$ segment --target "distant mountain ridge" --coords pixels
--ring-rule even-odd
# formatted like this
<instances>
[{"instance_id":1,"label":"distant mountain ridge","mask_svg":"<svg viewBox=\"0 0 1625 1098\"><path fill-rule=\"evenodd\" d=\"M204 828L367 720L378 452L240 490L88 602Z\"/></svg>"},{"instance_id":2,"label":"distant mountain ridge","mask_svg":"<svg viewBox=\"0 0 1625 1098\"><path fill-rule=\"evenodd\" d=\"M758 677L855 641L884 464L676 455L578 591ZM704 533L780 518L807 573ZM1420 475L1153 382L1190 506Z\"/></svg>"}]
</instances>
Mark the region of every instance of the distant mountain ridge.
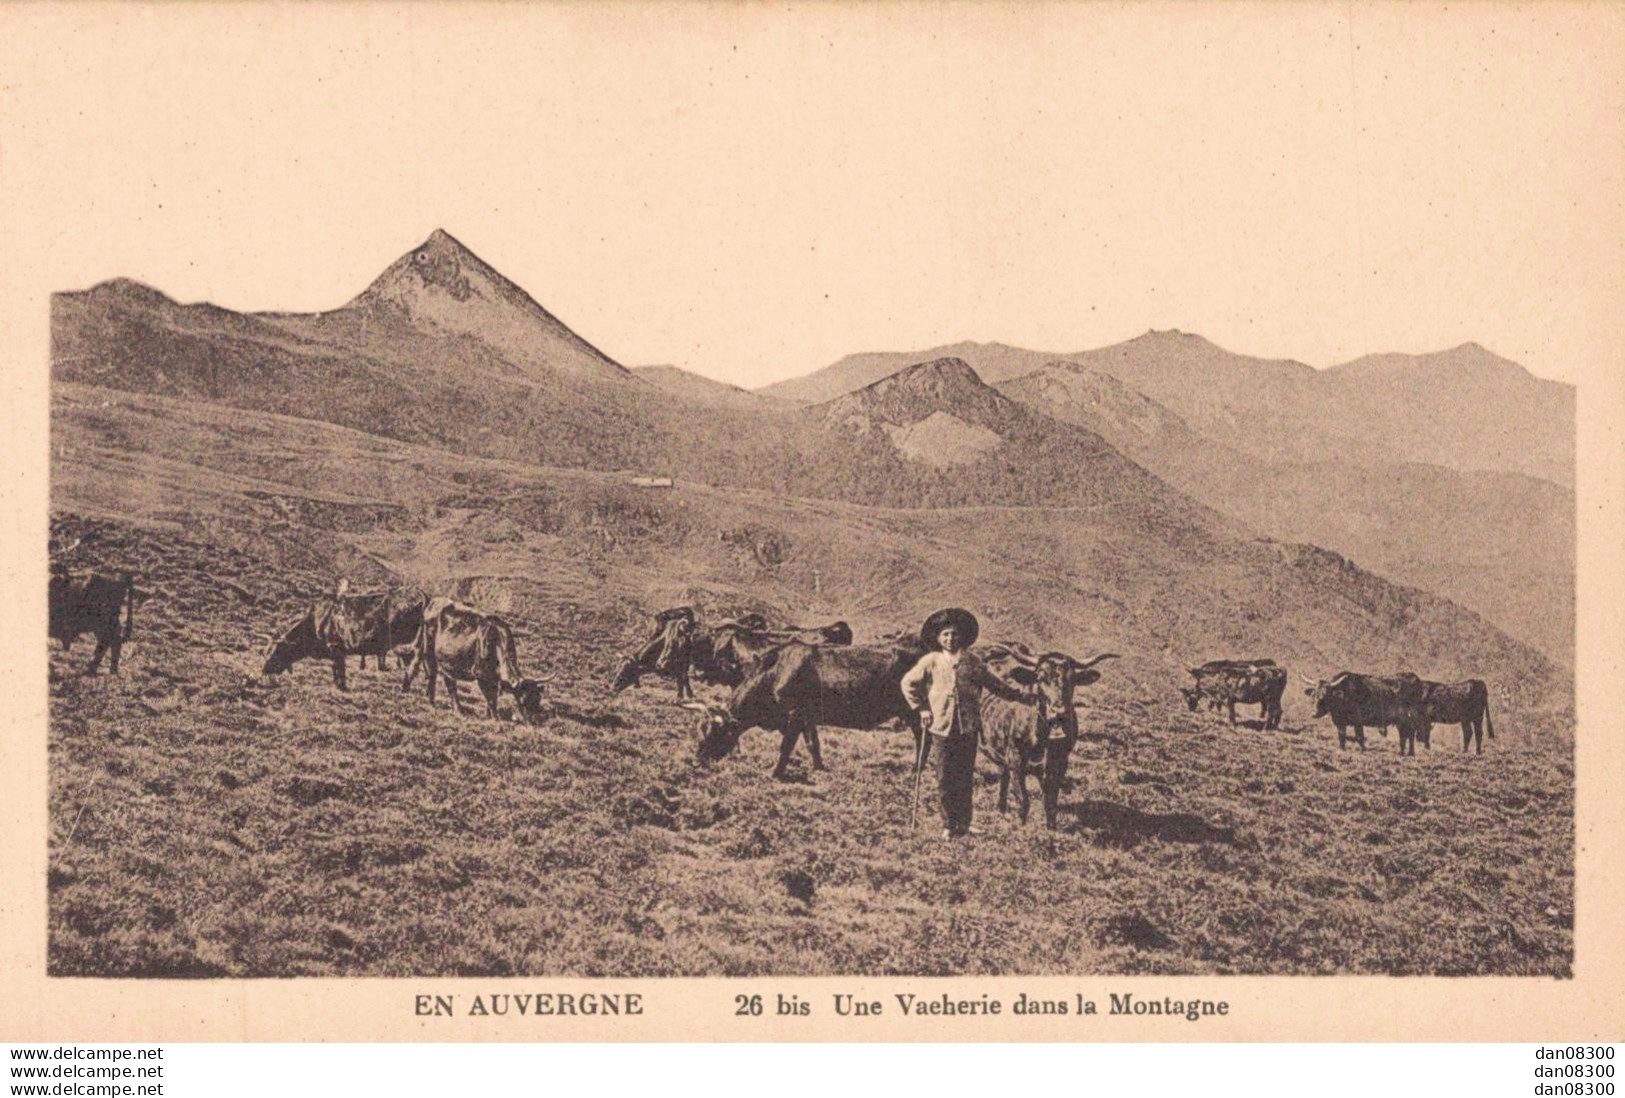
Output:
<instances>
[{"instance_id":1,"label":"distant mountain ridge","mask_svg":"<svg viewBox=\"0 0 1625 1098\"><path fill-rule=\"evenodd\" d=\"M965 359L988 383L998 385L1062 360L1102 371L1180 416L1190 427L1218 444L1270 461L1312 462L1336 459L1374 466L1414 460L1464 471L1491 470L1538 477L1572 489L1574 481L1574 392L1572 386L1534 377L1525 368L1471 343L1427 355L1378 354L1322 370L1291 359L1266 359L1232 353L1196 334L1156 329L1119 344L1075 353L1036 351L998 343L958 343L916 352L854 354L808 375L764 387L761 392L789 399L824 401L873 382L913 362L948 356Z\"/></svg>"}]
</instances>

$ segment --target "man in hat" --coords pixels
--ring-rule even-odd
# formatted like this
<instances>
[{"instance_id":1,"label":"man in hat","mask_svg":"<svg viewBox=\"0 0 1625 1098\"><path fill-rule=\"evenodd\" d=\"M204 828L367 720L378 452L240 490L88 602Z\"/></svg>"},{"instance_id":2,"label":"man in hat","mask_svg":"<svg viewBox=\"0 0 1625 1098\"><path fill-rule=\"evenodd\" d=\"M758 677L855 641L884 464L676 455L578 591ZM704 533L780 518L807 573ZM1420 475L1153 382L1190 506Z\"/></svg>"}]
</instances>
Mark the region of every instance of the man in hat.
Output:
<instances>
[{"instance_id":1,"label":"man in hat","mask_svg":"<svg viewBox=\"0 0 1625 1098\"><path fill-rule=\"evenodd\" d=\"M945 838L963 836L971 832L975 767L981 724L980 696L983 688L1011 701L1031 704L1034 696L1012 688L992 674L968 649L975 641L980 630L975 616L962 608L948 608L932 613L921 629L921 641L929 650L901 680L903 695L918 713L927 735L921 742L921 766L932 739L939 740L937 772Z\"/></svg>"}]
</instances>

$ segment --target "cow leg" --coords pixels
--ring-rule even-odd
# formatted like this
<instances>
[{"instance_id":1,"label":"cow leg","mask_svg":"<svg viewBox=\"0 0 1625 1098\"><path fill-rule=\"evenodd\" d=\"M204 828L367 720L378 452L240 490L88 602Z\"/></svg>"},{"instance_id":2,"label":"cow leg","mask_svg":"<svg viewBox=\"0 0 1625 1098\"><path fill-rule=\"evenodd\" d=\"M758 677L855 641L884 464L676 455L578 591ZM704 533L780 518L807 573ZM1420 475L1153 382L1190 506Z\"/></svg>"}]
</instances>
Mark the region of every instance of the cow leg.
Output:
<instances>
[{"instance_id":1,"label":"cow leg","mask_svg":"<svg viewBox=\"0 0 1625 1098\"><path fill-rule=\"evenodd\" d=\"M803 734L806 740L814 771L822 771L826 769L821 756L821 748L818 729L816 724L809 724L805 729Z\"/></svg>"},{"instance_id":2,"label":"cow leg","mask_svg":"<svg viewBox=\"0 0 1625 1098\"><path fill-rule=\"evenodd\" d=\"M342 691L347 691L346 658L341 655L333 658L333 678L335 686Z\"/></svg>"},{"instance_id":3,"label":"cow leg","mask_svg":"<svg viewBox=\"0 0 1625 1098\"><path fill-rule=\"evenodd\" d=\"M109 646L106 640L98 635L96 647L86 673L93 676L98 673L100 664Z\"/></svg>"},{"instance_id":4,"label":"cow leg","mask_svg":"<svg viewBox=\"0 0 1625 1098\"><path fill-rule=\"evenodd\" d=\"M489 716L495 720L499 720L498 703L500 688L498 682L485 680L480 680L478 684L480 690L486 701Z\"/></svg>"},{"instance_id":5,"label":"cow leg","mask_svg":"<svg viewBox=\"0 0 1625 1098\"><path fill-rule=\"evenodd\" d=\"M1227 700L1227 707L1229 723L1232 726L1236 725L1235 700L1232 698Z\"/></svg>"},{"instance_id":6,"label":"cow leg","mask_svg":"<svg viewBox=\"0 0 1625 1098\"><path fill-rule=\"evenodd\" d=\"M1362 753L1366 748L1366 742L1363 725L1355 725L1355 737Z\"/></svg>"},{"instance_id":7,"label":"cow leg","mask_svg":"<svg viewBox=\"0 0 1625 1098\"><path fill-rule=\"evenodd\" d=\"M1338 741L1340 750L1346 750L1346 741L1347 737L1345 731L1345 726L1341 724L1337 724Z\"/></svg>"},{"instance_id":8,"label":"cow leg","mask_svg":"<svg viewBox=\"0 0 1625 1098\"><path fill-rule=\"evenodd\" d=\"M997 809L1002 814L1007 812L1008 800L1008 793L1011 775L1009 761L1006 757L1000 769Z\"/></svg>"},{"instance_id":9,"label":"cow leg","mask_svg":"<svg viewBox=\"0 0 1625 1098\"><path fill-rule=\"evenodd\" d=\"M1018 817L1023 826L1027 822L1030 810L1030 798L1027 786L1027 761L1025 745L1016 738L1011 737L1007 766L1013 769L1012 777L1016 795Z\"/></svg>"},{"instance_id":10,"label":"cow leg","mask_svg":"<svg viewBox=\"0 0 1625 1098\"><path fill-rule=\"evenodd\" d=\"M444 681L455 711L459 715L464 715L464 709L462 701L457 689L456 680L449 674L444 674Z\"/></svg>"},{"instance_id":11,"label":"cow leg","mask_svg":"<svg viewBox=\"0 0 1625 1098\"><path fill-rule=\"evenodd\" d=\"M1056 742L1052 740L1047 746L1045 765L1042 781L1046 830L1055 830L1058 812L1058 800L1067 772L1072 744L1064 741Z\"/></svg>"},{"instance_id":12,"label":"cow leg","mask_svg":"<svg viewBox=\"0 0 1625 1098\"><path fill-rule=\"evenodd\" d=\"M797 739L802 732L800 720L792 718L781 734L781 744L778 761L773 773L775 779L784 780L787 776L789 762L792 756Z\"/></svg>"}]
</instances>

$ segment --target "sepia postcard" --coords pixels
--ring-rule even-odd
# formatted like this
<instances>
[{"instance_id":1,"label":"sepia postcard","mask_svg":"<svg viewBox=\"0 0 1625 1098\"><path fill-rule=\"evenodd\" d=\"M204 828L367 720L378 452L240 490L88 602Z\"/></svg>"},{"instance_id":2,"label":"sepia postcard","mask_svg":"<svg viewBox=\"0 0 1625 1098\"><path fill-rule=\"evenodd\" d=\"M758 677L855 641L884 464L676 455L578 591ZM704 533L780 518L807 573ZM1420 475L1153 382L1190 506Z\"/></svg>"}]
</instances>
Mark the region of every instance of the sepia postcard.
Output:
<instances>
[{"instance_id":1,"label":"sepia postcard","mask_svg":"<svg viewBox=\"0 0 1625 1098\"><path fill-rule=\"evenodd\" d=\"M2 642L0 1040L1619 1040L1625 1037L1622 530L1625 507L1625 11L1603 4L584 4L512 5L14 5L0 14L0 191L5 219L6 559L21 610Z\"/></svg>"}]
</instances>

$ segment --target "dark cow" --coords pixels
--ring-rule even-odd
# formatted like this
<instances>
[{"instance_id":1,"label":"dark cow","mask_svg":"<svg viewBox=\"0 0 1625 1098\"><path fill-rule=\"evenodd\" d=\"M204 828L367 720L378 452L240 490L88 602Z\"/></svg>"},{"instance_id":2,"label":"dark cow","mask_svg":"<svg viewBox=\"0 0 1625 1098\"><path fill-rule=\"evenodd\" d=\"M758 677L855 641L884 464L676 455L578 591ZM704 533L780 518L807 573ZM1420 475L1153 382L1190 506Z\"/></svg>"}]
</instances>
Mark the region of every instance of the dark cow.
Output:
<instances>
[{"instance_id":1,"label":"dark cow","mask_svg":"<svg viewBox=\"0 0 1625 1098\"><path fill-rule=\"evenodd\" d=\"M1486 728L1491 739L1495 737L1493 722L1490 716L1487 686L1483 680L1473 679L1455 683L1439 683L1424 680L1423 711L1429 724L1459 724L1463 733L1463 752L1476 742L1476 754L1482 754L1483 737Z\"/></svg>"},{"instance_id":2,"label":"dark cow","mask_svg":"<svg viewBox=\"0 0 1625 1098\"><path fill-rule=\"evenodd\" d=\"M690 606L663 611L656 616L654 631L641 647L620 665L611 684L611 693L618 693L637 684L643 674L654 674L675 680L678 699L693 697L690 676L693 642L697 626L695 614Z\"/></svg>"},{"instance_id":3,"label":"dark cow","mask_svg":"<svg viewBox=\"0 0 1625 1098\"><path fill-rule=\"evenodd\" d=\"M346 657L352 655L377 657L379 669L385 669L385 658L390 651L416 642L427 600L421 593L397 591L353 595L345 593L342 584L338 595L317 600L300 620L270 642L261 674L274 675L287 671L294 663L312 657L332 662L334 683L340 690L347 690Z\"/></svg>"},{"instance_id":4,"label":"dark cow","mask_svg":"<svg viewBox=\"0 0 1625 1098\"><path fill-rule=\"evenodd\" d=\"M1242 661L1216 660L1188 670L1195 680L1195 686L1181 689L1190 711L1194 712L1203 696L1207 698L1210 709L1226 707L1231 725L1236 723L1235 705L1240 704L1260 704L1260 716L1266 729L1279 729L1282 712L1281 700L1287 685L1287 673L1271 660Z\"/></svg>"},{"instance_id":5,"label":"dark cow","mask_svg":"<svg viewBox=\"0 0 1625 1098\"><path fill-rule=\"evenodd\" d=\"M524 678L519 669L513 630L504 620L450 600L436 599L426 609L417 638L415 658L403 679L402 692L407 691L420 668L426 676L426 692L431 706L435 701L437 678L443 678L456 713L465 712L457 688L458 681L474 681L484 697L489 717L499 720L498 703L501 693L513 694L518 717L534 724L540 717L543 680Z\"/></svg>"},{"instance_id":6,"label":"dark cow","mask_svg":"<svg viewBox=\"0 0 1625 1098\"><path fill-rule=\"evenodd\" d=\"M66 652L80 635L90 632L96 639L96 646L87 669L87 674L96 674L105 653L110 656L109 671L118 674L122 646L132 636L135 595L133 576L126 572L116 578L96 571L75 577L60 567L54 567L48 580L48 637L59 641Z\"/></svg>"},{"instance_id":7,"label":"dark cow","mask_svg":"<svg viewBox=\"0 0 1625 1098\"><path fill-rule=\"evenodd\" d=\"M1425 711L1426 684L1414 674L1404 673L1383 677L1366 675L1343 671L1328 680L1315 680L1304 691L1315 703L1314 717L1330 717L1337 728L1340 748L1346 747L1346 729L1352 727L1361 751L1365 749L1364 727L1394 725L1399 729L1400 754L1415 755L1415 740L1426 737L1430 726Z\"/></svg>"},{"instance_id":8,"label":"dark cow","mask_svg":"<svg viewBox=\"0 0 1625 1098\"><path fill-rule=\"evenodd\" d=\"M753 621L742 620L726 621L695 634L691 650L693 671L706 681L730 687L737 687L767 654L792 642L813 646L849 646L854 638L850 627L844 620L820 627L789 627L777 630L756 628Z\"/></svg>"},{"instance_id":9,"label":"dark cow","mask_svg":"<svg viewBox=\"0 0 1625 1098\"><path fill-rule=\"evenodd\" d=\"M1030 804L1026 780L1029 769L1038 772L1042 794L1046 829L1055 830L1059 796L1073 749L1079 736L1074 689L1097 682L1100 676L1094 666L1117 655L1109 652L1081 662L1059 651L1035 656L1024 646L1007 641L977 650L992 673L1036 697L1031 708L984 694L982 754L1000 769L998 811L1007 810L1007 795L1013 777L1020 821L1027 822Z\"/></svg>"},{"instance_id":10,"label":"dark cow","mask_svg":"<svg viewBox=\"0 0 1625 1098\"><path fill-rule=\"evenodd\" d=\"M696 755L706 763L731 755L743 733L752 727L780 731L782 738L774 777L784 779L797 739L805 734L815 769L823 767L816 730L821 724L864 731L898 719L912 729L917 743L921 733L919 719L901 691L901 680L925 651L916 640L911 643L871 646L809 645L796 640L783 644L762 656L723 706L684 701L683 706L705 714Z\"/></svg>"}]
</instances>

